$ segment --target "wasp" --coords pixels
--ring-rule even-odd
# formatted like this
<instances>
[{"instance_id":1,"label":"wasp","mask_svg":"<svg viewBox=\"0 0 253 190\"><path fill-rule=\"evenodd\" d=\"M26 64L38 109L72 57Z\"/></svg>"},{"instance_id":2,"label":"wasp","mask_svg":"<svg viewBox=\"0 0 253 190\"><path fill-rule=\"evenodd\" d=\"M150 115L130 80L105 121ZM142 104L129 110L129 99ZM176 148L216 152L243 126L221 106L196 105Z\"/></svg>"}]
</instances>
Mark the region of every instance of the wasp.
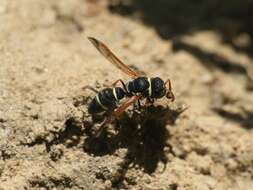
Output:
<instances>
[{"instance_id":1,"label":"wasp","mask_svg":"<svg viewBox=\"0 0 253 190\"><path fill-rule=\"evenodd\" d=\"M107 60L118 68L133 79L124 84L123 79L119 79L112 84L113 88L106 88L100 91L98 91L89 86L85 86L97 93L96 95L89 105L88 110L90 114L96 114L107 111L111 113L109 117L102 123L101 128L112 121L114 119L119 117L128 107L136 102L140 103L140 99L146 98L146 103L153 103L157 99L161 98L165 96L172 101L174 101L175 97L172 91L172 87L170 79L164 81L159 77L150 78L142 75L129 67L122 62L105 44L98 40L92 37L88 37L89 40L95 47ZM121 104L118 103L124 98L127 98L127 100ZM120 82L122 85L122 87L114 87Z\"/></svg>"}]
</instances>

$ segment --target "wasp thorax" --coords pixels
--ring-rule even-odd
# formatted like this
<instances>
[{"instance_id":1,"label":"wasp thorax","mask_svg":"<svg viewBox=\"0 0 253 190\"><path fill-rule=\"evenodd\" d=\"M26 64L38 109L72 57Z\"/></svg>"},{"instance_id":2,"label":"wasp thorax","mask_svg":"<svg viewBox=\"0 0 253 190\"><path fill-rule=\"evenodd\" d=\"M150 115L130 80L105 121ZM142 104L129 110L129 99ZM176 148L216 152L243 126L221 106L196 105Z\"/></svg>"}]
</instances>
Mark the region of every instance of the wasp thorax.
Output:
<instances>
[{"instance_id":1,"label":"wasp thorax","mask_svg":"<svg viewBox=\"0 0 253 190\"><path fill-rule=\"evenodd\" d=\"M135 79L134 80L129 82L128 85L128 90L129 92L138 93L142 93L148 89L150 84L149 83L148 78L146 77L139 77Z\"/></svg>"}]
</instances>

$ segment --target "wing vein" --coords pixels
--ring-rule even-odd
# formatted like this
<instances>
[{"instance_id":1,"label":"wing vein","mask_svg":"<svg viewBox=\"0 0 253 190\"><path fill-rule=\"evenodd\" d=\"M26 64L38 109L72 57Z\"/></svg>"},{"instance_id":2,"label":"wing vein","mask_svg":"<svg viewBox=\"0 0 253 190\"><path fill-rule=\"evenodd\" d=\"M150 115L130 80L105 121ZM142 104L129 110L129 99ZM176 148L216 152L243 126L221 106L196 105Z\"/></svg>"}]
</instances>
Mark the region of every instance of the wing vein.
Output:
<instances>
[{"instance_id":1,"label":"wing vein","mask_svg":"<svg viewBox=\"0 0 253 190\"><path fill-rule=\"evenodd\" d=\"M90 41L95 47L105 58L122 71L126 74L133 78L136 78L140 76L140 74L138 72L131 69L120 60L107 46L100 41L92 37L88 37L88 38Z\"/></svg>"}]
</instances>

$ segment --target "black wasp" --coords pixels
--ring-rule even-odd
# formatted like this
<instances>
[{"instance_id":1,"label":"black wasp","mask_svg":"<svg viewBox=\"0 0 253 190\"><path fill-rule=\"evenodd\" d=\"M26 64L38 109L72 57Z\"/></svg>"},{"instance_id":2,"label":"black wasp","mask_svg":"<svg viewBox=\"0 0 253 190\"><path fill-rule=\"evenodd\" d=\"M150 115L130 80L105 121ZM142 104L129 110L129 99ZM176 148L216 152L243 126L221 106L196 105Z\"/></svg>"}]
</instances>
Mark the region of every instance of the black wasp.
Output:
<instances>
[{"instance_id":1,"label":"black wasp","mask_svg":"<svg viewBox=\"0 0 253 190\"><path fill-rule=\"evenodd\" d=\"M113 88L106 88L100 91L98 91L88 85L84 88L89 88L97 93L96 95L89 105L88 112L93 115L105 112L109 112L110 116L103 122L101 128L110 122L114 119L118 117L131 105L137 101L139 102L141 98L146 98L146 103L153 103L155 99L161 98L165 96L173 102L175 98L172 90L171 83L169 79L165 82L159 77L150 78L146 77L131 69L126 65L118 58L115 55L107 46L98 40L92 37L87 37L90 41L102 55L118 68L128 75L133 79L125 84L120 78L112 84ZM126 101L119 105L119 101L124 98L128 98ZM122 85L122 87L115 87L119 81Z\"/></svg>"}]
</instances>

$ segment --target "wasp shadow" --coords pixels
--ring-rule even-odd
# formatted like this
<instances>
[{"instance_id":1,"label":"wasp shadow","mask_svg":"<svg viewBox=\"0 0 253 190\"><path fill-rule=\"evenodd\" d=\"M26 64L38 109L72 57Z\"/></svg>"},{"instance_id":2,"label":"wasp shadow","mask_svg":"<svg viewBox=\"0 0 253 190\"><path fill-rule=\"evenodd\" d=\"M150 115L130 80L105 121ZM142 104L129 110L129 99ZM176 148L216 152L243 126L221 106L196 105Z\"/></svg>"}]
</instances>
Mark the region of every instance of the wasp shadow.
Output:
<instances>
[{"instance_id":1,"label":"wasp shadow","mask_svg":"<svg viewBox=\"0 0 253 190\"><path fill-rule=\"evenodd\" d=\"M115 126L116 134L112 134L106 128L99 137L95 137L91 136L86 139L84 151L96 156L102 156L106 154L113 154L117 150L121 148L126 148L127 152L125 158L127 165L123 167L126 168L130 165L137 165L142 168L148 173L152 173L156 170L157 166L160 161L166 165L167 159L165 151L165 147L168 146L166 142L171 137L167 128L166 129L167 124L173 125L180 114L184 111L183 109L173 110L168 107L158 106L151 106L142 108L140 113L135 112L129 113L124 114L120 119L116 121Z\"/></svg>"},{"instance_id":2,"label":"wasp shadow","mask_svg":"<svg viewBox=\"0 0 253 190\"><path fill-rule=\"evenodd\" d=\"M173 41L173 49L174 51L178 51L183 50L188 52L195 57L200 60L200 64L201 62L208 70L218 69L222 71L227 73L244 74L246 75L247 72L245 67L243 67L240 63L227 60L227 59L215 53L212 53L204 50L198 47L184 42L178 39Z\"/></svg>"},{"instance_id":3,"label":"wasp shadow","mask_svg":"<svg viewBox=\"0 0 253 190\"><path fill-rule=\"evenodd\" d=\"M109 3L108 7L111 12L130 17L133 19L141 19L146 24L153 27L162 38L167 39L171 39L179 37L183 35L190 34L200 31L209 30L215 31L219 33L224 43L228 44L235 48L236 51L240 51L246 53L251 56L253 56L252 51L253 29L252 19L253 13L253 2L248 1L230 0L218 1L220 0L207 0L203 1L189 0L180 0L182 1L172 0L168 1L164 0L155 0L157 1L149 0L116 0ZM234 40L242 34L246 34L250 38L246 44L240 45Z\"/></svg>"},{"instance_id":4,"label":"wasp shadow","mask_svg":"<svg viewBox=\"0 0 253 190\"><path fill-rule=\"evenodd\" d=\"M221 108L215 108L214 111L219 115L224 118L232 121L237 123L241 126L246 129L253 129L253 112L245 111L243 112L245 113L236 113L230 112Z\"/></svg>"}]
</instances>

